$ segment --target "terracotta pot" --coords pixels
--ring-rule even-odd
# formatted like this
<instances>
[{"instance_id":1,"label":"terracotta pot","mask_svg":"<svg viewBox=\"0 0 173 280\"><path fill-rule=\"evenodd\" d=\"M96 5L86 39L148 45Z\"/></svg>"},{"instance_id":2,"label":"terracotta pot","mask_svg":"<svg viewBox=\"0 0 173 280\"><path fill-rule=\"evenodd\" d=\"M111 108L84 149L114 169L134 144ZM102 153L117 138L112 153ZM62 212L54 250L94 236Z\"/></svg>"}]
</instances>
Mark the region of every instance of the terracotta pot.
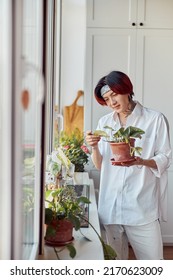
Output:
<instances>
[{"instance_id":1,"label":"terracotta pot","mask_svg":"<svg viewBox=\"0 0 173 280\"><path fill-rule=\"evenodd\" d=\"M110 142L110 146L113 154L113 157L114 161L118 162L122 162L134 160L134 153L132 156L130 153L130 147L134 147L135 143L135 139L132 139L131 138L130 143L119 142L121 143Z\"/></svg>"},{"instance_id":2,"label":"terracotta pot","mask_svg":"<svg viewBox=\"0 0 173 280\"><path fill-rule=\"evenodd\" d=\"M55 220L50 224L52 225L47 225L46 232L47 233L51 226L51 231L53 228L56 232L53 234L46 234L45 238L45 242L49 245L62 245L68 243L70 243L73 239L73 235L72 237L73 231L73 224L69 221L65 219L61 219L63 220Z\"/></svg>"}]
</instances>

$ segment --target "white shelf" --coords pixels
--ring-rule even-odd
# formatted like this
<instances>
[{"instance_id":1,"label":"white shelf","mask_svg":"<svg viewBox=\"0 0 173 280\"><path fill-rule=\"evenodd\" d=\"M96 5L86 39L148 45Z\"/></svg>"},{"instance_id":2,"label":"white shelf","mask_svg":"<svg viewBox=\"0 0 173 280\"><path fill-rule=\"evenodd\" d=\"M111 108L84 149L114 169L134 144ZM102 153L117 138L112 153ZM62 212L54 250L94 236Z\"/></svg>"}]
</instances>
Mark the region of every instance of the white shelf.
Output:
<instances>
[{"instance_id":1,"label":"white shelf","mask_svg":"<svg viewBox=\"0 0 173 280\"><path fill-rule=\"evenodd\" d=\"M104 258L102 247L98 237L90 225L88 228L82 228L81 230L82 234L81 235L80 231L74 231L74 241L73 243L77 253L74 259L75 260L103 260ZM100 227L98 215L95 195L94 184L92 179L89 179L88 173L86 172L78 172L80 173L75 173L75 184L89 184L90 186L90 195L89 200L90 198L91 203L89 206L89 221L94 227L101 236L100 229ZM52 247L45 245L44 248L44 254L39 256L40 261L41 260L52 260L57 259L56 255L55 255L53 247ZM72 260L67 249L66 248L61 252L59 254L60 259L65 260ZM88 237L91 241L87 241L84 237L84 236Z\"/></svg>"}]
</instances>

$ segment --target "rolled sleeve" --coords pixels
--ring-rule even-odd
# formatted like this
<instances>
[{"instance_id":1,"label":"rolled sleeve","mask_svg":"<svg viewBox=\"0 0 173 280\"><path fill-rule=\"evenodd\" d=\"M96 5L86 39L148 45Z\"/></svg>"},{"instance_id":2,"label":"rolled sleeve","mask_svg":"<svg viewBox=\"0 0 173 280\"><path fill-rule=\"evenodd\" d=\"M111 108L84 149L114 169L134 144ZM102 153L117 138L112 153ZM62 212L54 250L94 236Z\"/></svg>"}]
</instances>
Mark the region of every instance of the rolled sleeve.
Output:
<instances>
[{"instance_id":1,"label":"rolled sleeve","mask_svg":"<svg viewBox=\"0 0 173 280\"><path fill-rule=\"evenodd\" d=\"M158 169L151 168L151 170L155 175L156 177L160 178L164 171L169 168L169 167L171 163L171 153L169 158L168 156L167 156L163 154L158 154L160 155L157 155L151 158L156 162L157 168Z\"/></svg>"}]
</instances>

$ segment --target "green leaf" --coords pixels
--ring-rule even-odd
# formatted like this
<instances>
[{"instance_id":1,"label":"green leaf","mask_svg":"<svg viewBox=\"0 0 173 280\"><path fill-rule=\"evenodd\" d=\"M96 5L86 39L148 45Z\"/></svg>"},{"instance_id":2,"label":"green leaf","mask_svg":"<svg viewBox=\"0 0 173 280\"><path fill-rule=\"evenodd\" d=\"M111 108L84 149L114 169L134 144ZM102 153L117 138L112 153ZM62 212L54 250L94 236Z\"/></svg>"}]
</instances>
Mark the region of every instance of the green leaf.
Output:
<instances>
[{"instance_id":1,"label":"green leaf","mask_svg":"<svg viewBox=\"0 0 173 280\"><path fill-rule=\"evenodd\" d=\"M50 225L48 225L46 231L46 237L50 237L53 236L51 237L55 236L56 232L56 230Z\"/></svg>"},{"instance_id":2,"label":"green leaf","mask_svg":"<svg viewBox=\"0 0 173 280\"><path fill-rule=\"evenodd\" d=\"M69 251L70 257L73 258L76 256L76 251L75 247L71 244L70 244L66 245L66 246Z\"/></svg>"},{"instance_id":3,"label":"green leaf","mask_svg":"<svg viewBox=\"0 0 173 280\"><path fill-rule=\"evenodd\" d=\"M104 126L105 129L109 129L113 131L114 129L112 127L105 125L107 126Z\"/></svg>"},{"instance_id":4,"label":"green leaf","mask_svg":"<svg viewBox=\"0 0 173 280\"><path fill-rule=\"evenodd\" d=\"M113 134L113 138L117 138L122 137L127 135L127 132L125 135L124 130L124 129L122 126L120 129Z\"/></svg>"},{"instance_id":5,"label":"green leaf","mask_svg":"<svg viewBox=\"0 0 173 280\"><path fill-rule=\"evenodd\" d=\"M92 242L92 240L82 233L81 228L80 231L81 234L87 241Z\"/></svg>"},{"instance_id":6,"label":"green leaf","mask_svg":"<svg viewBox=\"0 0 173 280\"><path fill-rule=\"evenodd\" d=\"M102 137L100 136L109 137L109 136L105 131L101 130L95 130L93 134L93 135L98 136L99 136Z\"/></svg>"},{"instance_id":7,"label":"green leaf","mask_svg":"<svg viewBox=\"0 0 173 280\"><path fill-rule=\"evenodd\" d=\"M117 255L113 248L109 245L104 243L105 244L101 244L103 245L104 257L105 260L115 260Z\"/></svg>"},{"instance_id":8,"label":"green leaf","mask_svg":"<svg viewBox=\"0 0 173 280\"><path fill-rule=\"evenodd\" d=\"M45 224L49 225L51 222L53 218L53 212L50 208L46 208L45 211Z\"/></svg>"},{"instance_id":9,"label":"green leaf","mask_svg":"<svg viewBox=\"0 0 173 280\"><path fill-rule=\"evenodd\" d=\"M76 215L71 214L68 216L68 220L70 220L74 226L74 227L76 231L80 229L81 224L80 223L80 218L75 216Z\"/></svg>"},{"instance_id":10,"label":"green leaf","mask_svg":"<svg viewBox=\"0 0 173 280\"><path fill-rule=\"evenodd\" d=\"M140 147L135 147L135 150L140 156L142 152L142 148Z\"/></svg>"},{"instance_id":11,"label":"green leaf","mask_svg":"<svg viewBox=\"0 0 173 280\"><path fill-rule=\"evenodd\" d=\"M131 126L129 126L125 131L124 133L127 135L129 136L127 137L141 138L141 135L145 133L144 131L139 128Z\"/></svg>"},{"instance_id":12,"label":"green leaf","mask_svg":"<svg viewBox=\"0 0 173 280\"><path fill-rule=\"evenodd\" d=\"M77 201L78 203L82 203L89 204L91 203L89 199L86 197L82 196L78 198Z\"/></svg>"},{"instance_id":13,"label":"green leaf","mask_svg":"<svg viewBox=\"0 0 173 280\"><path fill-rule=\"evenodd\" d=\"M64 166L68 169L70 167L70 163L71 163L69 159L65 154L63 150L59 147L57 150L58 152L57 156L61 161Z\"/></svg>"},{"instance_id":14,"label":"green leaf","mask_svg":"<svg viewBox=\"0 0 173 280\"><path fill-rule=\"evenodd\" d=\"M52 192L52 190L47 190L45 193L45 198L47 199L50 195Z\"/></svg>"}]
</instances>

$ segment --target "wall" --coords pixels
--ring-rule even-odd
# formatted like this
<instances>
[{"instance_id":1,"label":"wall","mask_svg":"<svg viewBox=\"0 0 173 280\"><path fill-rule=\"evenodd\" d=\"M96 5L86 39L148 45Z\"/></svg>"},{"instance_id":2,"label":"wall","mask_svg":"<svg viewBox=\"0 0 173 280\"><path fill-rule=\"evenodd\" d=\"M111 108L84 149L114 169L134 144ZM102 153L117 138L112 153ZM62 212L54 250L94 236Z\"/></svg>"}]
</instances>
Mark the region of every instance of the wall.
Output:
<instances>
[{"instance_id":1,"label":"wall","mask_svg":"<svg viewBox=\"0 0 173 280\"><path fill-rule=\"evenodd\" d=\"M60 102L61 112L63 107L67 105L71 105L76 96L77 91L80 89L84 90L84 75L85 55L86 21L86 0L62 0L62 30L61 61L61 79L60 92L61 98ZM84 100L80 99L78 104L82 105L83 101Z\"/></svg>"}]
</instances>

